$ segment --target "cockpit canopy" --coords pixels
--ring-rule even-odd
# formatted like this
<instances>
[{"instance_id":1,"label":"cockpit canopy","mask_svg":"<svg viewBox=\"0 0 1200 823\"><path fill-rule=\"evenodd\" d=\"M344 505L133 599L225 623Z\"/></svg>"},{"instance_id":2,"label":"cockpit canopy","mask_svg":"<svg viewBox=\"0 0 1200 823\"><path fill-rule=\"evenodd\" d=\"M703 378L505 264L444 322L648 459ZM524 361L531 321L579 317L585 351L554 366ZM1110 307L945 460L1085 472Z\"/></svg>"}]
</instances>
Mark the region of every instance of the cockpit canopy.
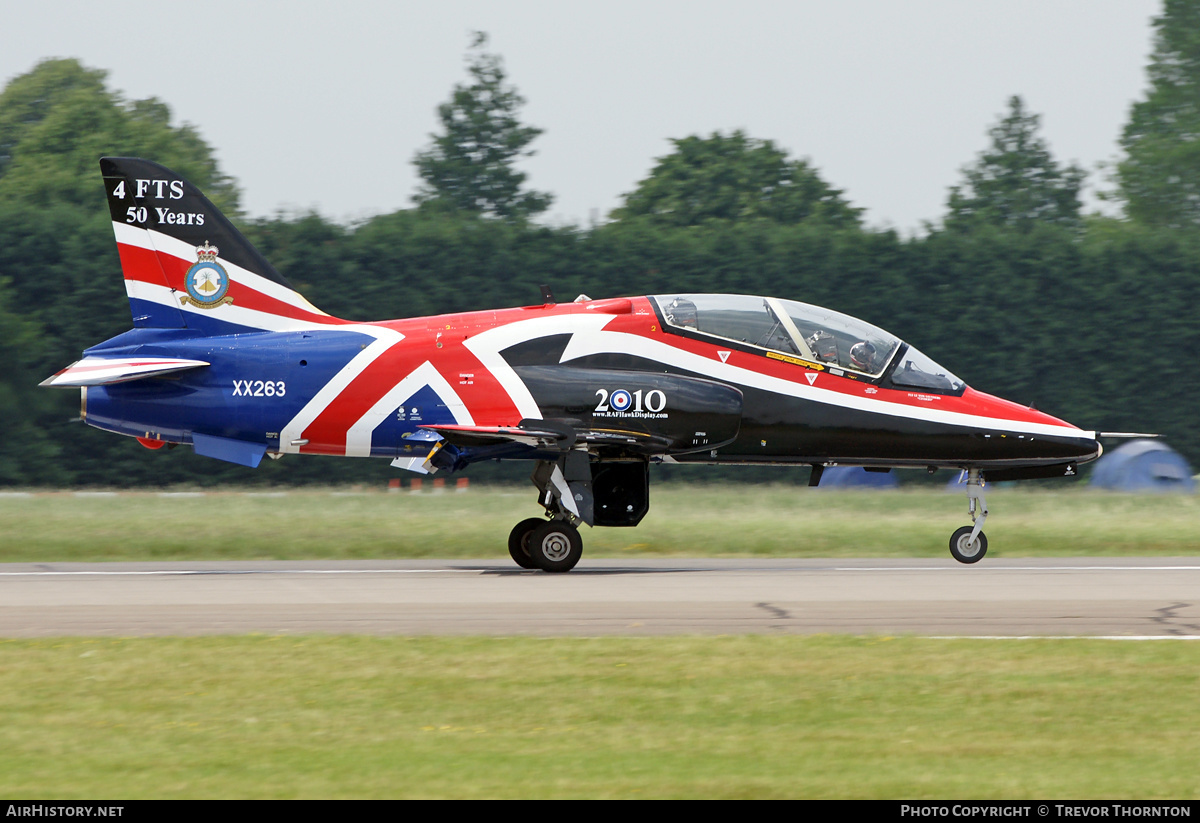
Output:
<instances>
[{"instance_id":1,"label":"cockpit canopy","mask_svg":"<svg viewBox=\"0 0 1200 823\"><path fill-rule=\"evenodd\" d=\"M823 366L835 373L841 371L878 380L885 379L899 387L956 394L964 390L963 382L929 358L884 330L845 314L797 301L739 295L702 294L653 295L668 330L729 341Z\"/></svg>"}]
</instances>

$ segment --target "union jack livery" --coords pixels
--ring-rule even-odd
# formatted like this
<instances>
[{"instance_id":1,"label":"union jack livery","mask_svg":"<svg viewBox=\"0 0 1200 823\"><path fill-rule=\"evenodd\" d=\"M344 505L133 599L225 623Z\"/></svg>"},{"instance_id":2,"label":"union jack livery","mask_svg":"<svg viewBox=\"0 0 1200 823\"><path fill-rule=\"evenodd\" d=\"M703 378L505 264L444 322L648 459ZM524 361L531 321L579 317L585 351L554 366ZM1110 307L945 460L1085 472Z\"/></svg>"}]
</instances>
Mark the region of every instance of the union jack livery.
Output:
<instances>
[{"instance_id":1,"label":"union jack livery","mask_svg":"<svg viewBox=\"0 0 1200 823\"><path fill-rule=\"evenodd\" d=\"M583 552L578 526L636 526L649 509L648 463L800 464L812 466L810 485L817 485L825 467L965 469L971 525L957 529L949 544L954 558L972 564L985 554L983 481L1068 475L1100 454L1099 434L972 389L921 352L881 329L847 315L792 300L738 295L668 294L556 303L546 290L543 305L377 322L352 322L327 315L302 298L194 186L159 164L132 158L103 158L101 167L133 318L133 329L84 352L84 357L41 385L82 388L83 417L91 426L137 438L146 447L190 443L196 453L250 467L287 453L388 458L396 467L418 472L454 472L482 459L529 460L545 516L519 522L509 537L510 556L522 567L565 573Z\"/></svg>"}]
</instances>

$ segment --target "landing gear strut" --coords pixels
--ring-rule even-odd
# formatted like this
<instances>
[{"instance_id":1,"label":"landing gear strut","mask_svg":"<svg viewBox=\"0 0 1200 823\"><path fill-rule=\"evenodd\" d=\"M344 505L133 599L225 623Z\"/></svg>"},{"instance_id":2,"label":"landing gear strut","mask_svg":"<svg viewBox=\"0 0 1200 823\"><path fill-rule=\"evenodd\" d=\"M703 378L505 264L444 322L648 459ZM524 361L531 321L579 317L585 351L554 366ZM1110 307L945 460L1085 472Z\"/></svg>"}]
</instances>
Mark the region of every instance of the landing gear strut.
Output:
<instances>
[{"instance_id":1,"label":"landing gear strut","mask_svg":"<svg viewBox=\"0 0 1200 823\"><path fill-rule=\"evenodd\" d=\"M602 463L592 462L586 449L573 449L568 436L561 456L553 460L538 460L530 479L539 491L539 501L549 519L531 518L521 522L511 531L508 542L510 556L522 569L538 569L548 572L567 572L577 564L582 554L582 541L579 526L634 527L642 520L649 508L648 464L645 459L629 458ZM547 421L539 421L539 425L548 426Z\"/></svg>"},{"instance_id":2,"label":"landing gear strut","mask_svg":"<svg viewBox=\"0 0 1200 823\"><path fill-rule=\"evenodd\" d=\"M986 500L982 492L984 482L979 469L969 469L967 481L968 510L974 525L961 527L954 532L949 543L950 554L958 561L965 564L976 563L984 557L987 551L987 539L982 529L988 513Z\"/></svg>"},{"instance_id":3,"label":"landing gear strut","mask_svg":"<svg viewBox=\"0 0 1200 823\"><path fill-rule=\"evenodd\" d=\"M593 523L593 502L591 490L591 472L587 451L567 451L556 461L543 460L537 463L531 478L540 491L539 499L550 519L531 518L520 522L511 532L508 541L510 556L522 569L539 569L547 572L558 573L570 571L580 560L582 553L582 539L576 524L582 522Z\"/></svg>"}]
</instances>

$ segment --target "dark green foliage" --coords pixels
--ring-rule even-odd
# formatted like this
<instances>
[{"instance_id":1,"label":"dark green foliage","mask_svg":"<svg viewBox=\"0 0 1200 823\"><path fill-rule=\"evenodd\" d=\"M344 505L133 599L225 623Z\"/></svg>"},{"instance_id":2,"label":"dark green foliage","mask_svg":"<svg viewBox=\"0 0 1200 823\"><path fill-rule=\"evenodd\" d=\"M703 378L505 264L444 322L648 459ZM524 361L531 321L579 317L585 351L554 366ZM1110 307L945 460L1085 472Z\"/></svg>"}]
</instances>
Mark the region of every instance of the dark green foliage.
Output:
<instances>
[{"instance_id":1,"label":"dark green foliage","mask_svg":"<svg viewBox=\"0 0 1200 823\"><path fill-rule=\"evenodd\" d=\"M0 95L0 284L0 327L5 367L0 373L0 412L6 412L7 431L0 441L0 483L46 484L164 482L138 462L150 454L121 438L116 442L79 423L79 392L38 389L36 383L80 357L82 349L127 330L131 321L99 173L99 158L107 153L148 156L189 175L227 212L237 214L238 191L232 180L219 172L211 151L190 126L171 127L167 106L153 99L128 103L104 86L104 72L87 69L74 60L50 60L10 82Z\"/></svg>"},{"instance_id":2,"label":"dark green foliage","mask_svg":"<svg viewBox=\"0 0 1200 823\"><path fill-rule=\"evenodd\" d=\"M758 218L788 224L811 220L838 227L858 226L861 210L852 207L841 196L841 192L828 186L804 160L793 160L770 140L752 139L739 130L727 136L715 131L708 139L695 136L672 140L676 151L659 159L649 176L634 191L626 195L624 205L613 212L612 217L618 220L644 216L658 225L685 226L706 224L715 220L738 221Z\"/></svg>"},{"instance_id":3,"label":"dark green foliage","mask_svg":"<svg viewBox=\"0 0 1200 823\"><path fill-rule=\"evenodd\" d=\"M0 278L0 363L5 364L0 374L0 420L5 420L5 431L0 451L0 486L26 483L35 467L44 466L47 482L66 483L71 476L58 463L61 453L59 446L40 422L53 417L55 405L51 396L36 385L43 377L38 366L45 345L39 336L37 324L24 318L13 308L11 291L6 280Z\"/></svg>"},{"instance_id":4,"label":"dark green foliage","mask_svg":"<svg viewBox=\"0 0 1200 823\"><path fill-rule=\"evenodd\" d=\"M476 31L468 60L468 71L472 80L471 85L456 85L449 101L438 107L438 114L445 132L433 135L433 145L415 156L414 161L424 185L415 198L424 209L465 213L519 221L545 211L551 204L553 196L542 192L521 191L526 175L512 166L519 157L533 155L526 147L541 133L541 129L520 124L517 113L524 100L514 87L505 84L506 77L500 57L486 52L487 35Z\"/></svg>"},{"instance_id":5,"label":"dark green foliage","mask_svg":"<svg viewBox=\"0 0 1200 823\"><path fill-rule=\"evenodd\" d=\"M1117 178L1130 217L1147 225L1195 228L1200 225L1200 60L1200 5L1192 0L1165 0L1163 14L1155 20L1156 40L1148 72L1151 86L1146 99L1134 105L1121 142L1128 156L1118 165Z\"/></svg>"},{"instance_id":6,"label":"dark green foliage","mask_svg":"<svg viewBox=\"0 0 1200 823\"><path fill-rule=\"evenodd\" d=\"M232 179L220 173L210 150L192 126L171 127L167 105L153 98L129 103L103 85L106 72L84 68L77 60L45 60L31 72L13 79L0 95L0 200L35 205L51 202L91 207L102 194L97 162L103 155L148 157L179 172L202 189L226 214L237 214L239 193Z\"/></svg>"},{"instance_id":7,"label":"dark green foliage","mask_svg":"<svg viewBox=\"0 0 1200 823\"><path fill-rule=\"evenodd\" d=\"M1009 101L1009 113L989 130L992 144L974 163L964 168L964 183L951 189L946 228L963 230L983 225L1011 228L1027 231L1038 225L1055 225L1073 228L1080 227L1080 192L1085 176L1084 171L1074 165L1061 170L1053 159L1044 141L1037 135L1039 116L1026 111L1020 96L1013 96Z\"/></svg>"}]
</instances>

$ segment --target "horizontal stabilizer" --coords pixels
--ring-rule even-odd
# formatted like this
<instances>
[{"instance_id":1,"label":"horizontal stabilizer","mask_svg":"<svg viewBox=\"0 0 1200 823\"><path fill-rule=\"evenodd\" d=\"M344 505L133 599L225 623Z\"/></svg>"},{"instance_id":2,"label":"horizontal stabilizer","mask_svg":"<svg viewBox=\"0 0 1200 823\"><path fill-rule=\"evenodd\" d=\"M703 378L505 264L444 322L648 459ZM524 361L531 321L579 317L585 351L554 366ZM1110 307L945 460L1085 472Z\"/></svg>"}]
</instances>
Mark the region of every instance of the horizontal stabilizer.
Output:
<instances>
[{"instance_id":1,"label":"horizontal stabilizer","mask_svg":"<svg viewBox=\"0 0 1200 823\"><path fill-rule=\"evenodd\" d=\"M151 357L125 357L121 358L99 357L87 357L72 364L39 384L45 387L73 388L112 384L165 375L209 365L207 361L173 358Z\"/></svg>"}]
</instances>

